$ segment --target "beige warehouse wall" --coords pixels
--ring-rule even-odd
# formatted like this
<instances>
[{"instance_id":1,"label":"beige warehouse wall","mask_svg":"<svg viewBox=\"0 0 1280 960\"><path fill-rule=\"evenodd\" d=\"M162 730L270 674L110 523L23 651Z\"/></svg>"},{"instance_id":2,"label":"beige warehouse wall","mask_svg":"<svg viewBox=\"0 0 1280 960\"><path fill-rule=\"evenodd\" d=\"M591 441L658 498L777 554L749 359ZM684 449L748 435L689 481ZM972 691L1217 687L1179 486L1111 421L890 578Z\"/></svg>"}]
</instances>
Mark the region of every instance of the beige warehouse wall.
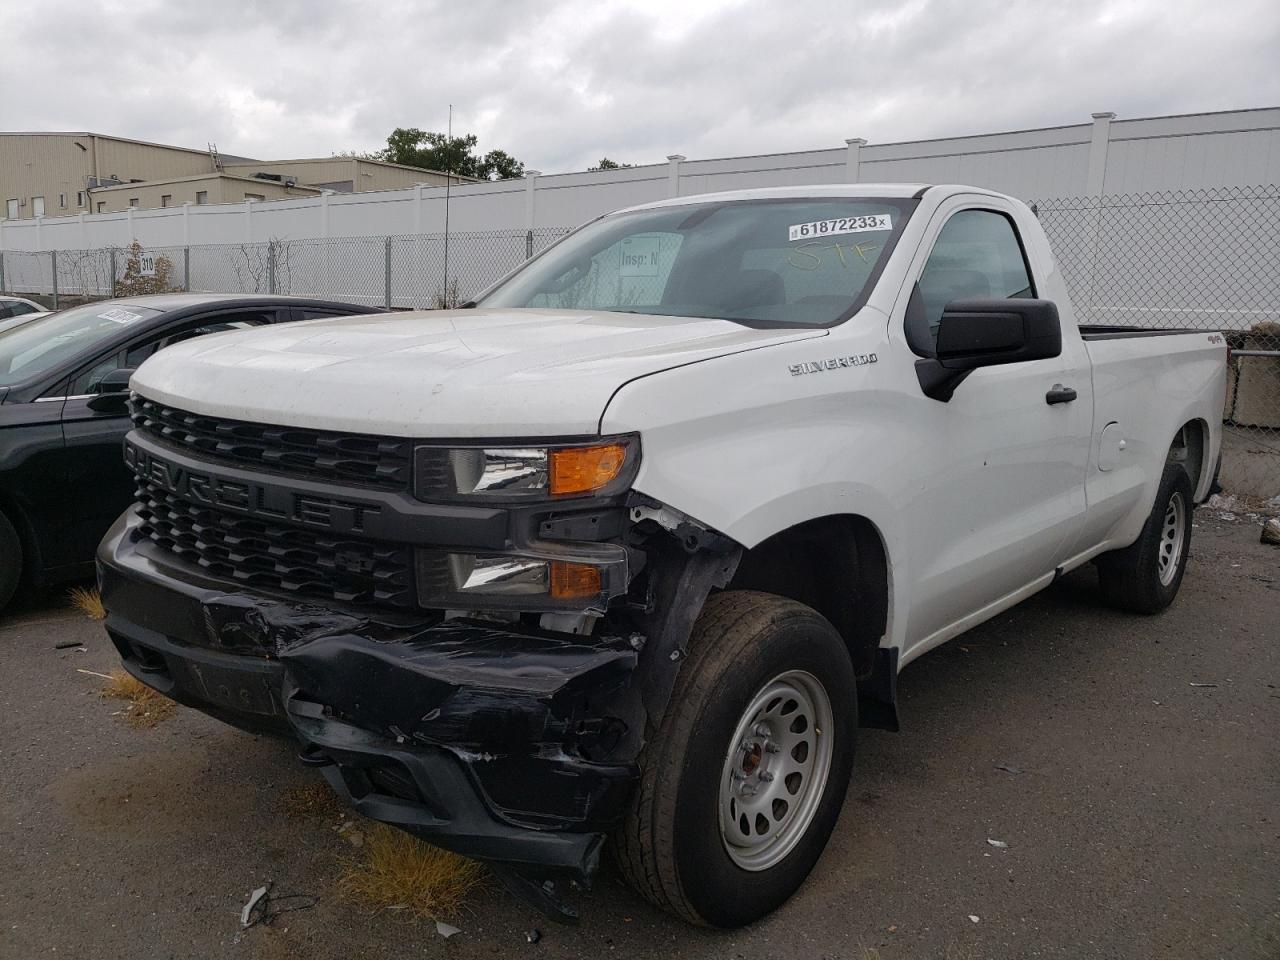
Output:
<instances>
[{"instance_id":1,"label":"beige warehouse wall","mask_svg":"<svg viewBox=\"0 0 1280 960\"><path fill-rule=\"evenodd\" d=\"M94 213L109 213L125 211L131 206L130 200L137 199L136 209L156 209L164 206L179 207L184 203L198 204L198 193L207 192L207 204L244 202L250 195L267 200L288 199L317 195L319 190L302 187L287 188L274 182L216 175L192 178L166 183L147 183L131 184L92 191L91 198ZM167 204L162 199L167 196L171 198Z\"/></svg>"},{"instance_id":2,"label":"beige warehouse wall","mask_svg":"<svg viewBox=\"0 0 1280 960\"><path fill-rule=\"evenodd\" d=\"M0 217L6 216L8 199L19 199L18 220L35 217L34 197L43 197L47 218L96 211L96 206L77 205L77 193L85 191L89 177L151 180L181 177L211 172L211 158L202 152L88 135L66 134L0 134ZM66 207L60 204L60 195L65 195Z\"/></svg>"},{"instance_id":3,"label":"beige warehouse wall","mask_svg":"<svg viewBox=\"0 0 1280 960\"><path fill-rule=\"evenodd\" d=\"M106 178L116 175L122 179L161 180L213 172L212 158L207 153L97 137L99 177Z\"/></svg>"},{"instance_id":4,"label":"beige warehouse wall","mask_svg":"<svg viewBox=\"0 0 1280 960\"><path fill-rule=\"evenodd\" d=\"M363 192L411 187L418 183L445 185L446 175L422 169L353 158L334 157L306 159L224 164L224 172L248 177L257 172L296 178L299 184L320 185L334 184L333 188L342 192ZM461 181L454 178L455 184Z\"/></svg>"},{"instance_id":5,"label":"beige warehouse wall","mask_svg":"<svg viewBox=\"0 0 1280 960\"><path fill-rule=\"evenodd\" d=\"M32 197L44 196L46 217L86 212L88 207L76 207L76 193L85 189L86 178L92 174L92 146L90 138L59 135L20 135L0 134L0 217L6 216L8 199L20 199L17 219L27 219L34 216ZM67 208L59 208L59 193L67 194ZM84 149L75 145L78 141Z\"/></svg>"}]
</instances>

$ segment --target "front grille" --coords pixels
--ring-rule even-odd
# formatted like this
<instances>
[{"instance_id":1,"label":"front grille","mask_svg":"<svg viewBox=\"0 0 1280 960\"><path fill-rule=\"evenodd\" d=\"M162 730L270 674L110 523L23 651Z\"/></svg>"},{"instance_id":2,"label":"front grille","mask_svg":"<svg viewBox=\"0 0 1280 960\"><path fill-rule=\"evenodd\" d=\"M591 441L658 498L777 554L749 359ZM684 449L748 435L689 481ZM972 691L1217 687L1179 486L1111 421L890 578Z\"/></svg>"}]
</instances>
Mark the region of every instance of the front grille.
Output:
<instances>
[{"instance_id":1,"label":"front grille","mask_svg":"<svg viewBox=\"0 0 1280 960\"><path fill-rule=\"evenodd\" d=\"M135 395L131 402L131 417L135 428L168 444L197 454L202 458L252 467L283 475L357 483L387 489L408 490L410 482L413 442L405 439L256 424L190 413Z\"/></svg>"},{"instance_id":2,"label":"front grille","mask_svg":"<svg viewBox=\"0 0 1280 960\"><path fill-rule=\"evenodd\" d=\"M172 555L203 568L212 576L253 587L346 604L410 608L414 606L412 549L406 546L373 542L272 523L209 506L192 504L139 477L137 496L141 534Z\"/></svg>"}]
</instances>

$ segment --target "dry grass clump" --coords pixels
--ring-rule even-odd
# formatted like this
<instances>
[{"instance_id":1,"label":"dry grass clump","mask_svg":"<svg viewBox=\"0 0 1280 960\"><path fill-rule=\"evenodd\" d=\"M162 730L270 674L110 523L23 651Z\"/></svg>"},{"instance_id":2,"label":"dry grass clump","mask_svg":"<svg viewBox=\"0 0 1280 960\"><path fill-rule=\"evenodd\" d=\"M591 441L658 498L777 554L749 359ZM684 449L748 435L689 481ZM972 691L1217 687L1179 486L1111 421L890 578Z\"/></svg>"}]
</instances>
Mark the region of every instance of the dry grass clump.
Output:
<instances>
[{"instance_id":1,"label":"dry grass clump","mask_svg":"<svg viewBox=\"0 0 1280 960\"><path fill-rule=\"evenodd\" d=\"M68 599L73 606L78 609L91 619L96 620L103 620L107 616L98 590L84 587L76 587L68 591Z\"/></svg>"},{"instance_id":2,"label":"dry grass clump","mask_svg":"<svg viewBox=\"0 0 1280 960\"><path fill-rule=\"evenodd\" d=\"M347 809L341 800L326 783L318 782L287 790L278 797L278 808L289 820L298 821L336 817L345 813Z\"/></svg>"},{"instance_id":3,"label":"dry grass clump","mask_svg":"<svg viewBox=\"0 0 1280 960\"><path fill-rule=\"evenodd\" d=\"M122 670L115 670L109 677L103 687L102 693L104 697L121 700L126 703L122 712L127 722L136 728L151 728L169 718L176 712L177 706L176 702L162 695Z\"/></svg>"},{"instance_id":4,"label":"dry grass clump","mask_svg":"<svg viewBox=\"0 0 1280 960\"><path fill-rule=\"evenodd\" d=\"M469 893L485 880L485 871L479 863L432 846L402 831L380 823L368 823L359 858L351 861L339 881L339 891L354 903L380 910L397 910L419 919L452 919L458 916Z\"/></svg>"}]
</instances>

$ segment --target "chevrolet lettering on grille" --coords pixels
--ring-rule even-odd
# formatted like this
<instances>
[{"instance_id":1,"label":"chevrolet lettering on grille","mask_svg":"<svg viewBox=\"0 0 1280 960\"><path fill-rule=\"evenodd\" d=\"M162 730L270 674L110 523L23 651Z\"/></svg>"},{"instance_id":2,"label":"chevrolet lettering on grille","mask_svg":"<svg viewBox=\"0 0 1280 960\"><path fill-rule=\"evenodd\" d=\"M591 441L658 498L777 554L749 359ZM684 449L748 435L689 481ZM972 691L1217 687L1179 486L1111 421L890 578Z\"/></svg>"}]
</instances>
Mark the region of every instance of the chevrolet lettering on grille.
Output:
<instances>
[{"instance_id":1,"label":"chevrolet lettering on grille","mask_svg":"<svg viewBox=\"0 0 1280 960\"><path fill-rule=\"evenodd\" d=\"M158 457L126 441L124 451L125 462L138 477L191 502L232 510L265 519L282 520L328 529L341 533L364 532L367 518L381 511L378 506L315 496L260 483L232 480L209 473L198 472Z\"/></svg>"}]
</instances>

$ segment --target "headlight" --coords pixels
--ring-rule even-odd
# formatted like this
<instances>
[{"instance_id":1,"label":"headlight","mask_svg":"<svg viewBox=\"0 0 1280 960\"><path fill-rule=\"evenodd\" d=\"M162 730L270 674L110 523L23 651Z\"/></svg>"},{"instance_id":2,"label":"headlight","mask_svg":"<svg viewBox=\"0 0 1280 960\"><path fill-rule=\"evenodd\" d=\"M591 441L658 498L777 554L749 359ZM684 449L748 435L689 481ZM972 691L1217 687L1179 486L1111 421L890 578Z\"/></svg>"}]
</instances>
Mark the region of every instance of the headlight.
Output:
<instances>
[{"instance_id":1,"label":"headlight","mask_svg":"<svg viewBox=\"0 0 1280 960\"><path fill-rule=\"evenodd\" d=\"M627 579L626 553L620 546L591 544L585 554L576 549L573 556L557 556L557 545L545 544L547 555L499 554L480 554L420 549L417 554L416 571L419 605L447 609L604 610L610 597L625 591Z\"/></svg>"},{"instance_id":2,"label":"headlight","mask_svg":"<svg viewBox=\"0 0 1280 960\"><path fill-rule=\"evenodd\" d=\"M633 477L639 460L639 438L628 436L601 441L550 446L417 446L414 459L414 496L425 501L454 500L486 500L492 502L546 500L586 496L605 496L625 490Z\"/></svg>"}]
</instances>

